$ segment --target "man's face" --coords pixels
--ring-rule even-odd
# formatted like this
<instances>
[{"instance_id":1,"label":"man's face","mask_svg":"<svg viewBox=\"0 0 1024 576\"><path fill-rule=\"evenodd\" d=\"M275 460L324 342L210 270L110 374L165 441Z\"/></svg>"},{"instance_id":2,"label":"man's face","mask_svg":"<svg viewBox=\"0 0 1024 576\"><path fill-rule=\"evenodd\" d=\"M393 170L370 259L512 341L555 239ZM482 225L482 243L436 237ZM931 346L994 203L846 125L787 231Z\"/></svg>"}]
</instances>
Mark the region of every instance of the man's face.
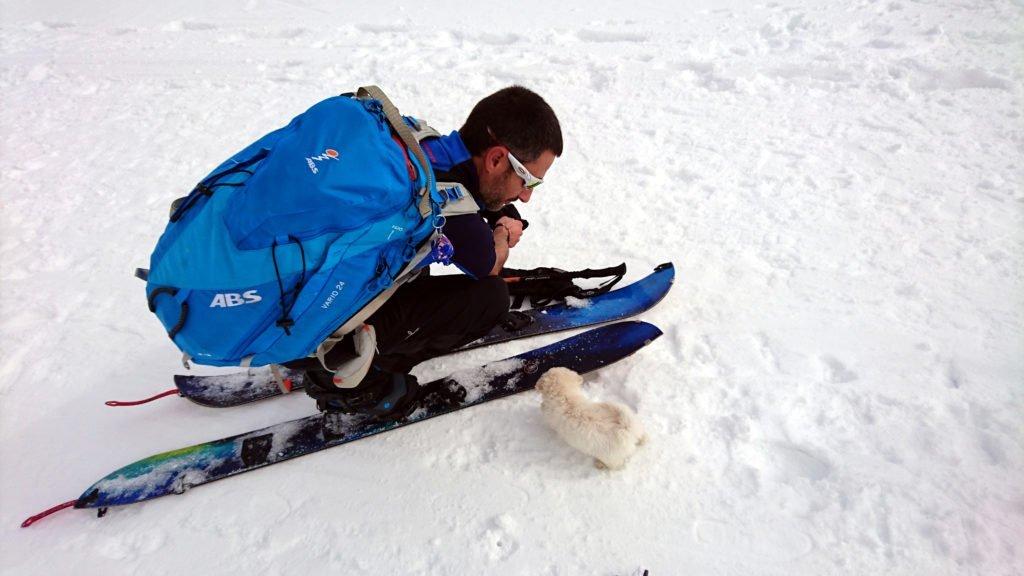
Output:
<instances>
[{"instance_id":1,"label":"man's face","mask_svg":"<svg viewBox=\"0 0 1024 576\"><path fill-rule=\"evenodd\" d=\"M523 179L516 174L505 154L500 154L492 161L493 165L488 167L487 174L481 175L481 182L480 195L488 210L495 211L516 200L528 202L532 195L533 190L526 187ZM549 150L545 150L536 160L522 163L531 174L539 178L543 179L557 157Z\"/></svg>"}]
</instances>

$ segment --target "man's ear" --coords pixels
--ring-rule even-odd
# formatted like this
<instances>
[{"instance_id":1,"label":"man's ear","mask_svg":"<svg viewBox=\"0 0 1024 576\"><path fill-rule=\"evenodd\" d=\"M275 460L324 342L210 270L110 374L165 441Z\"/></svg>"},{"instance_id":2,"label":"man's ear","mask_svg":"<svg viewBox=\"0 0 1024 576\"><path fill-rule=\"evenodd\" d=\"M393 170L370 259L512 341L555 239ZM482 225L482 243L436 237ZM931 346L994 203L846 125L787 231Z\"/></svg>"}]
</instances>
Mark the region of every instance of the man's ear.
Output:
<instances>
[{"instance_id":1,"label":"man's ear","mask_svg":"<svg viewBox=\"0 0 1024 576\"><path fill-rule=\"evenodd\" d=\"M496 171L501 164L504 157L504 152L502 148L498 146L493 146L486 151L484 157L485 165L489 171Z\"/></svg>"}]
</instances>

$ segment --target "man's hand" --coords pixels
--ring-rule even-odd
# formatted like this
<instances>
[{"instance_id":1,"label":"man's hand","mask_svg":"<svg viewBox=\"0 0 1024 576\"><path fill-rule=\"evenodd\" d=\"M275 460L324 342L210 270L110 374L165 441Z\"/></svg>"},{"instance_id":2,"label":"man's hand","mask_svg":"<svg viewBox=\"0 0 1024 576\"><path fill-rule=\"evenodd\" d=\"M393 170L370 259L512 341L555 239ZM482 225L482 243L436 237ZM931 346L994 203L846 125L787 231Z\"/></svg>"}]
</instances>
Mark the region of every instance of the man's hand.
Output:
<instances>
[{"instance_id":1,"label":"man's hand","mask_svg":"<svg viewBox=\"0 0 1024 576\"><path fill-rule=\"evenodd\" d=\"M503 216L495 223L495 231L503 230L507 230L508 234L508 247L511 248L515 247L518 243L523 233L523 229L524 229L522 221L507 216Z\"/></svg>"},{"instance_id":2,"label":"man's hand","mask_svg":"<svg viewBox=\"0 0 1024 576\"><path fill-rule=\"evenodd\" d=\"M524 226L522 222L514 218L503 216L495 223L495 227L493 233L495 252L495 264L490 274L492 276L498 276L508 258L511 248L515 246L519 241L522 235Z\"/></svg>"}]
</instances>

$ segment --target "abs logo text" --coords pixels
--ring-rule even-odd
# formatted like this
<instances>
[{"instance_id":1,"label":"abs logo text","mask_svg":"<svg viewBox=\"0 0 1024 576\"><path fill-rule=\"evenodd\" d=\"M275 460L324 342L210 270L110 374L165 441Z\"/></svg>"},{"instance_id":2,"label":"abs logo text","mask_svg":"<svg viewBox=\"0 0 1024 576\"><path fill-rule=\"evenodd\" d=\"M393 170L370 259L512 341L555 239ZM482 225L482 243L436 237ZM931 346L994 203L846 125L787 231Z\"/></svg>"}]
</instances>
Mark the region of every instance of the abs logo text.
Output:
<instances>
[{"instance_id":1,"label":"abs logo text","mask_svg":"<svg viewBox=\"0 0 1024 576\"><path fill-rule=\"evenodd\" d=\"M331 148L326 148L322 154L316 156L306 157L306 163L313 174L317 174L319 170L316 163L328 160L333 160L337 161L339 157L339 152Z\"/></svg>"},{"instance_id":2,"label":"abs logo text","mask_svg":"<svg viewBox=\"0 0 1024 576\"><path fill-rule=\"evenodd\" d=\"M262 297L258 295L257 290L249 290L242 293L219 293L215 295L209 307L233 307L246 304L252 304L262 301Z\"/></svg>"}]
</instances>

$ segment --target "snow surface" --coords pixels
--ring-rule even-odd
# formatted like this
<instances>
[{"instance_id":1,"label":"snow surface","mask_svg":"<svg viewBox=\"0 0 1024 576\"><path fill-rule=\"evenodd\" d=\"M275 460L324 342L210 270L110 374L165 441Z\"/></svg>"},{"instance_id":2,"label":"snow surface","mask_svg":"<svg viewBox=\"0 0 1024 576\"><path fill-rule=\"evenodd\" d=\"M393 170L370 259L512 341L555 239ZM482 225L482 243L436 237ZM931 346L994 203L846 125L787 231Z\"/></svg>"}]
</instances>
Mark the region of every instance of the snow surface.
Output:
<instances>
[{"instance_id":1,"label":"snow surface","mask_svg":"<svg viewBox=\"0 0 1024 576\"><path fill-rule=\"evenodd\" d=\"M1024 7L1019 0L686 1L461 3L338 3L325 0L250 0L246 2L0 1L0 348L0 572L7 574L517 574L570 575L787 574L1024 574L1024 170ZM636 407L653 438L621 474L598 471L543 426L536 395L524 394L96 518L85 511L66 511L22 531L21 519L78 494L101 476L142 457L313 413L312 402L300 395L219 412L173 398L137 408L106 408L104 399L143 397L169 387L180 358L146 307L133 267L146 265L171 201L231 153L325 97L371 83L381 85L403 109L444 130L456 129L477 99L512 82L535 88L554 106L565 128L566 150L523 213L533 224L513 253L514 266L596 267L629 262L629 283L660 262L674 260L680 276L668 299L643 317L666 331L655 345L591 378L588 391ZM512 355L552 336L425 363L416 373L427 378Z\"/></svg>"},{"instance_id":2,"label":"snow surface","mask_svg":"<svg viewBox=\"0 0 1024 576\"><path fill-rule=\"evenodd\" d=\"M466 390L465 402L470 403L475 402L491 391L494 378L511 374L522 369L524 365L524 361L516 359L509 359L488 363L483 366L474 366L451 373L451 379L460 386ZM520 379L517 375L504 384L504 389L513 390Z\"/></svg>"}]
</instances>

